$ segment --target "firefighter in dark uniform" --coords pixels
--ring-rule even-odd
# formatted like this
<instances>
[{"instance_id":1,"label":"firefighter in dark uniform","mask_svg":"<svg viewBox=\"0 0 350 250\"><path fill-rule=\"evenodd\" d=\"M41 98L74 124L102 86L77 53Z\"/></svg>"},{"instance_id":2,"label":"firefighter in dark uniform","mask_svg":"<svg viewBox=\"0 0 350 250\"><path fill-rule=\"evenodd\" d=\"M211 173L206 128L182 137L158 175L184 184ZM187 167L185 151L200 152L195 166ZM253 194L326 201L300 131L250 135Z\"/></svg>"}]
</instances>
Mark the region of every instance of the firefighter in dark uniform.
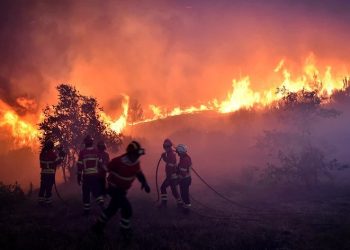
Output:
<instances>
[{"instance_id":1,"label":"firefighter in dark uniform","mask_svg":"<svg viewBox=\"0 0 350 250\"><path fill-rule=\"evenodd\" d=\"M92 146L94 141L91 136L87 136L84 140L85 148L80 151L77 166L78 171L77 176L78 185L82 185L82 195L84 207L84 215L89 215L90 211L91 205L90 206L91 192L96 201L102 209L104 202L104 198L102 192L100 181L99 170L102 164L102 161L100 157L97 149Z\"/></svg>"},{"instance_id":2,"label":"firefighter in dark uniform","mask_svg":"<svg viewBox=\"0 0 350 250\"><path fill-rule=\"evenodd\" d=\"M187 146L183 144L179 144L176 148L176 151L180 158L178 166L179 179L180 193L183 203L183 212L185 213L189 213L189 208L190 210L191 205L190 201L189 188L191 184L191 172L192 162L190 157L187 153Z\"/></svg>"},{"instance_id":3,"label":"firefighter in dark uniform","mask_svg":"<svg viewBox=\"0 0 350 250\"><path fill-rule=\"evenodd\" d=\"M120 229L123 237L129 238L131 234L130 220L132 216L132 208L127 196L127 192L136 177L141 184L141 189L144 189L148 193L150 192L150 188L140 167L139 157L145 154L144 150L137 141L132 141L127 147L126 153L111 160L108 166L108 175L107 179L108 185L108 193L111 197L111 201L106 209L104 209L96 223L92 228L95 233L102 233L106 224L116 213L121 208Z\"/></svg>"},{"instance_id":4,"label":"firefighter in dark uniform","mask_svg":"<svg viewBox=\"0 0 350 250\"><path fill-rule=\"evenodd\" d=\"M172 142L168 139L164 139L163 147L165 151L161 156L162 160L166 163L165 167L165 171L166 177L162 184L160 188L161 194L161 201L160 208L168 206L167 205L168 196L167 193L167 188L170 187L174 198L176 199L178 206L182 206L182 201L180 197L177 189L178 179L177 170L176 159L176 155L172 147L173 146Z\"/></svg>"},{"instance_id":5,"label":"firefighter in dark uniform","mask_svg":"<svg viewBox=\"0 0 350 250\"><path fill-rule=\"evenodd\" d=\"M52 140L47 140L41 150L39 158L40 162L41 172L41 179L38 199L39 205L45 205L50 206L52 203L52 189L55 182L55 175L57 166L63 161L65 154L62 150L57 154L54 149L54 144Z\"/></svg>"}]
</instances>

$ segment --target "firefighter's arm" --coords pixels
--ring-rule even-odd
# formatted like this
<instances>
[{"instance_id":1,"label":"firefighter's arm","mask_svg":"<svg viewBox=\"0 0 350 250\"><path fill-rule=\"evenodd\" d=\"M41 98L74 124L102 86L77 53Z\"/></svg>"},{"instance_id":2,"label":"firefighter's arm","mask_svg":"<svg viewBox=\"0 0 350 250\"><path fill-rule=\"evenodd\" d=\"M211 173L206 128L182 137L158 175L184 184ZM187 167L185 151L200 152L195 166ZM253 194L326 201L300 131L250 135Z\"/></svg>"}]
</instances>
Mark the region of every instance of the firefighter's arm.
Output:
<instances>
[{"instance_id":1,"label":"firefighter's arm","mask_svg":"<svg viewBox=\"0 0 350 250\"><path fill-rule=\"evenodd\" d=\"M145 189L146 194L147 193L150 193L150 188L144 175L141 171L137 173L136 176L139 181L141 184L141 189Z\"/></svg>"}]
</instances>

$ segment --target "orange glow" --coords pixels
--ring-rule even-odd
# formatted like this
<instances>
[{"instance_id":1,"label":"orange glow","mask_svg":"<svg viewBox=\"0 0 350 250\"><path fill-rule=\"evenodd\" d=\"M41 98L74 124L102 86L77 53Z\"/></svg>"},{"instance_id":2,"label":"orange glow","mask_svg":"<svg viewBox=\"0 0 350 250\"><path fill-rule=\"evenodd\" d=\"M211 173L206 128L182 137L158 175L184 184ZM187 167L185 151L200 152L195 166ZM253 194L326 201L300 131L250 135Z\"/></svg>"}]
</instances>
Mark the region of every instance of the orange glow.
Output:
<instances>
[{"instance_id":1,"label":"orange glow","mask_svg":"<svg viewBox=\"0 0 350 250\"><path fill-rule=\"evenodd\" d=\"M102 112L100 113L101 117L102 120L109 125L112 130L118 133L122 133L127 124L128 113L129 103L129 97L125 95L124 94L124 99L122 103L122 113L118 119L114 120L109 116L106 113Z\"/></svg>"},{"instance_id":2,"label":"orange glow","mask_svg":"<svg viewBox=\"0 0 350 250\"><path fill-rule=\"evenodd\" d=\"M181 107L175 104L173 107L150 104L144 107L145 115L142 121L132 123L137 124L166 118L171 116L175 116L200 112L211 110L220 113L229 113L242 109L263 108L278 100L282 97L280 93L276 93L276 88L284 87L290 91L296 92L303 89L310 90L319 89L319 95L326 97L330 97L334 91L343 88L343 78L349 75L347 71L334 74L331 66L327 66L320 69L316 66L316 61L314 56L310 55L306 60L299 73L294 73L287 68L287 60L283 59L279 61L273 71L275 75L275 82L266 85L270 87L260 90L255 90L251 81L251 77L247 76L232 80L232 89L228 91L225 98L221 100L214 98L204 103L187 107ZM14 110L0 100L0 113L1 117L0 124L0 128L9 128L17 146L27 145L34 146L38 143L37 138L40 134L34 123L26 121L16 114ZM128 122L129 96L125 95L121 105L122 109L120 116L115 118L104 112L101 112L101 119L109 125L112 130L118 133L125 132L126 127L129 126ZM23 107L34 109L36 104L30 99L20 98L16 101ZM194 96L194 100L201 97ZM39 121L41 116L39 115Z\"/></svg>"},{"instance_id":3,"label":"orange glow","mask_svg":"<svg viewBox=\"0 0 350 250\"><path fill-rule=\"evenodd\" d=\"M14 111L10 110L6 110L0 109L1 118L0 123L0 128L10 129L9 130L13 139L15 147L20 147L24 146L37 147L39 144L38 137L40 136L40 132L37 130L36 126L31 123L21 119Z\"/></svg>"}]
</instances>

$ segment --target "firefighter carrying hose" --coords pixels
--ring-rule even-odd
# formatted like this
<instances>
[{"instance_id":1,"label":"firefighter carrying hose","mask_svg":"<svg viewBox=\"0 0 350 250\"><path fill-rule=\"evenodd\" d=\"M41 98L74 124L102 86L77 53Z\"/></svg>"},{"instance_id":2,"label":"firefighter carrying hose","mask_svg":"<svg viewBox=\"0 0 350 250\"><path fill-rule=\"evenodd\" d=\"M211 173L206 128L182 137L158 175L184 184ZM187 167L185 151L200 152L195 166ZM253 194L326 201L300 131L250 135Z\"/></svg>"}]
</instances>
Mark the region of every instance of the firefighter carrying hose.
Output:
<instances>
[{"instance_id":1,"label":"firefighter carrying hose","mask_svg":"<svg viewBox=\"0 0 350 250\"><path fill-rule=\"evenodd\" d=\"M111 197L111 200L107 208L103 210L103 211L92 229L96 233L103 233L106 224L116 213L121 208L120 230L124 238L130 238L131 235L130 220L132 216L132 208L127 196L127 191L131 186L135 178L137 178L141 184L141 189L144 189L146 193L150 193L150 188L143 173L142 172L140 166L139 157L145 154L144 150L137 141L132 141L127 147L126 153L111 160L107 167L108 169L108 175L107 179L108 185L108 193Z\"/></svg>"},{"instance_id":2,"label":"firefighter carrying hose","mask_svg":"<svg viewBox=\"0 0 350 250\"><path fill-rule=\"evenodd\" d=\"M183 202L183 210L184 214L189 213L189 209L191 206L189 194L189 188L191 184L191 176L190 169L191 171L192 162L190 157L187 153L187 146L183 144L179 144L176 148L176 151L179 156L178 172L179 176L180 195Z\"/></svg>"},{"instance_id":3,"label":"firefighter carrying hose","mask_svg":"<svg viewBox=\"0 0 350 250\"><path fill-rule=\"evenodd\" d=\"M163 147L165 151L161 156L162 160L166 163L165 169L166 175L166 177L160 188L161 194L161 203L159 207L162 208L166 207L168 198L167 191L166 189L170 186L173 195L176 200L179 207L182 205L182 201L180 197L177 189L178 179L176 161L176 155L172 148L173 144L172 143L169 139L165 139L163 145Z\"/></svg>"},{"instance_id":4,"label":"firefighter carrying hose","mask_svg":"<svg viewBox=\"0 0 350 250\"><path fill-rule=\"evenodd\" d=\"M96 199L96 201L102 209L104 202L104 198L102 194L101 184L100 179L99 172L99 168L101 168L102 162L97 149L93 147L94 141L92 137L87 135L84 140L85 148L80 151L77 166L78 171L77 176L78 185L82 185L82 195L84 207L84 215L89 215L91 206L90 203L90 197L91 193Z\"/></svg>"},{"instance_id":5,"label":"firefighter carrying hose","mask_svg":"<svg viewBox=\"0 0 350 250\"><path fill-rule=\"evenodd\" d=\"M65 156L65 152L62 150L57 154L54 149L54 144L52 140L47 140L41 150L39 158L40 162L41 172L41 178L39 194L38 201L39 205L44 206L42 205L52 206L52 189L55 182L55 175L57 166L62 162Z\"/></svg>"},{"instance_id":6,"label":"firefighter carrying hose","mask_svg":"<svg viewBox=\"0 0 350 250\"><path fill-rule=\"evenodd\" d=\"M105 150L107 149L105 144L104 141L100 141L99 143L98 141L97 147L99 154L99 156L102 161L102 163L99 169L100 184L103 196L104 195L106 195L106 182L107 166L110 160L110 157L107 151Z\"/></svg>"}]
</instances>

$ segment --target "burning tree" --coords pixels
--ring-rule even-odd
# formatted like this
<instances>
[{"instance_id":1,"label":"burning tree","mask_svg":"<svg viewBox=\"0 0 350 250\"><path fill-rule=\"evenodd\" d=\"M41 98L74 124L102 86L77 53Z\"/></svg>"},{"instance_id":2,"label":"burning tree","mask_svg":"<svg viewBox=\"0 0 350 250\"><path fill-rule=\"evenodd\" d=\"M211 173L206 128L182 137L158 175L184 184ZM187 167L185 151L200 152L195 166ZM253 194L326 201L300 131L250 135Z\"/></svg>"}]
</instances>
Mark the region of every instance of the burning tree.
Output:
<instances>
[{"instance_id":1,"label":"burning tree","mask_svg":"<svg viewBox=\"0 0 350 250\"><path fill-rule=\"evenodd\" d=\"M133 126L135 123L136 122L143 120L144 118L143 110L141 104L135 99L131 99L130 104L129 102L128 115L128 121L131 125L133 130ZM131 133L132 135L132 132Z\"/></svg>"},{"instance_id":2,"label":"burning tree","mask_svg":"<svg viewBox=\"0 0 350 250\"><path fill-rule=\"evenodd\" d=\"M143 110L141 104L135 99L131 99L130 104L129 102L128 115L128 122L132 124L130 125L134 125L135 122L141 121L144 117Z\"/></svg>"},{"instance_id":3,"label":"burning tree","mask_svg":"<svg viewBox=\"0 0 350 250\"><path fill-rule=\"evenodd\" d=\"M66 84L57 85L58 95L58 105L47 106L43 111L44 119L39 125L39 129L42 131L41 144L50 138L57 145L67 152L67 156L62 166L64 180L67 181L66 169L68 170L70 179L74 174L74 169L76 160L84 138L88 134L97 140L104 140L107 146L117 151L122 142L122 135L117 133L109 128L105 122L101 119L100 114L101 109L96 99L92 97L83 96L73 86Z\"/></svg>"},{"instance_id":4,"label":"burning tree","mask_svg":"<svg viewBox=\"0 0 350 250\"><path fill-rule=\"evenodd\" d=\"M343 88L339 90L335 90L332 96L333 101L340 103L349 103L350 101L350 77L345 77L343 80Z\"/></svg>"},{"instance_id":5,"label":"burning tree","mask_svg":"<svg viewBox=\"0 0 350 250\"><path fill-rule=\"evenodd\" d=\"M328 99L320 94L319 89L311 90L303 90L296 92L288 91L285 87L277 90L283 97L276 105L273 110L274 113L285 126L285 130L278 131L276 130L265 131L263 136L258 139L257 146L268 151L270 156L275 156L275 162L269 162L263 171L261 180L274 183L281 182L293 183L300 182L310 186L317 184L321 176L325 176L330 179L333 179L329 171L340 166L336 159L328 158L325 150L322 150L316 139L312 134L313 126L318 119L331 118L335 118L341 114L337 110L323 108L322 103ZM322 87L322 84L317 85Z\"/></svg>"}]
</instances>

